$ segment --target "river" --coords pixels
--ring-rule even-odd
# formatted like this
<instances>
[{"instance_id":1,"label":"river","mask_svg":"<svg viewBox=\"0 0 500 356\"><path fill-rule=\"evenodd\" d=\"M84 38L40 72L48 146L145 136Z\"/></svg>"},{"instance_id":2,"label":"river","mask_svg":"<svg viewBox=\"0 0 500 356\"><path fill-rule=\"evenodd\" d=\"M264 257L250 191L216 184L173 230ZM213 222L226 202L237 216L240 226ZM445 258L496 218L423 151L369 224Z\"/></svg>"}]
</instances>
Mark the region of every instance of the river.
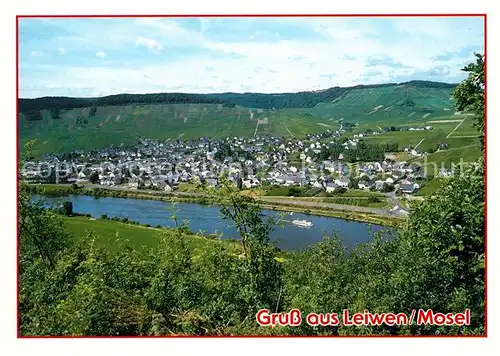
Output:
<instances>
[{"instance_id":1,"label":"river","mask_svg":"<svg viewBox=\"0 0 500 356\"><path fill-rule=\"evenodd\" d=\"M302 250L313 244L322 240L324 235L338 232L341 237L346 248L350 251L356 244L371 240L373 231L385 230L394 233L393 229L381 226L335 218L310 215L299 213L286 213L269 210L262 210L265 216L279 217L278 214L285 214L282 218L282 226L278 226L271 234L271 241L277 241L277 246L284 250ZM155 200L148 200L105 197L98 197L82 195L70 195L63 197L43 197L47 204L51 205L63 201L71 201L73 205L73 211L77 213L90 214L97 219L104 214L110 217L117 217L124 218L153 226L159 225L169 227L175 226L175 222L171 218L173 204ZM222 219L219 207L190 203L178 203L176 207L177 211L176 216L179 221L186 219L190 230L194 232L202 232L207 235L216 232L223 234L222 238L233 238L238 236L237 231L231 221ZM312 221L313 227L301 227L291 224L291 220L295 219Z\"/></svg>"}]
</instances>

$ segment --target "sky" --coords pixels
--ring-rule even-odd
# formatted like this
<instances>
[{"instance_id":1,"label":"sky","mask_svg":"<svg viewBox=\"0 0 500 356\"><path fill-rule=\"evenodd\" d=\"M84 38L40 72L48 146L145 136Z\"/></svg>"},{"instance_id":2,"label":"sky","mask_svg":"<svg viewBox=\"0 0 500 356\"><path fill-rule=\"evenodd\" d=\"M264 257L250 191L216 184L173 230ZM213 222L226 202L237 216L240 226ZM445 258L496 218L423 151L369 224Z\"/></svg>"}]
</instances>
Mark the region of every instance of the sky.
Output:
<instances>
[{"instance_id":1,"label":"sky","mask_svg":"<svg viewBox=\"0 0 500 356\"><path fill-rule=\"evenodd\" d=\"M415 79L457 83L466 76L461 70L465 64L472 61L474 52L484 53L484 27L482 18L452 18L438 17L416 18L339 18L329 17L307 18L125 18L19 19L19 96L25 98L48 96L91 97L123 93L184 92L188 93L251 92L274 93L324 89L336 86L350 86L362 84L397 83Z\"/></svg>"}]
</instances>

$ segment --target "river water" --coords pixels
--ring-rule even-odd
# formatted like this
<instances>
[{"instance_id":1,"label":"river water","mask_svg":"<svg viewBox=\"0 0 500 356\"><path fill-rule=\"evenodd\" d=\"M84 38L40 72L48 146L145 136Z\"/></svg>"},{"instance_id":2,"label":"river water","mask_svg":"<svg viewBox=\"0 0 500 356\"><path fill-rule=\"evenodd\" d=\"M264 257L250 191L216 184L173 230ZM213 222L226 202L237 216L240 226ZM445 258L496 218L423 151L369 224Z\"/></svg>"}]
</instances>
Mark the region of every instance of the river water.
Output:
<instances>
[{"instance_id":1,"label":"river water","mask_svg":"<svg viewBox=\"0 0 500 356\"><path fill-rule=\"evenodd\" d=\"M262 210L264 215L279 218L278 214L286 214L282 218L282 226L278 226L271 234L271 240L277 241L277 246L284 250L302 250L313 244L322 240L325 234L331 235L335 232L339 233L345 246L350 250L358 243L366 242L372 239L372 232L384 230L391 234L395 233L393 229L381 226L335 218L310 215L299 213L288 213L269 210ZM64 201L71 201L73 205L73 211L77 213L90 214L97 219L104 214L110 217L117 217L124 218L153 226L159 225L167 227L175 227L175 223L171 218L173 204L155 200L148 200L105 197L97 197L82 195L70 195L63 197L43 197L47 204L52 205ZM176 208L176 214L178 221L187 220L190 231L208 234L216 232L223 234L222 238L237 238L238 234L231 220L222 219L219 207L190 203L177 203ZM292 225L290 221L295 219L312 221L313 226L308 228Z\"/></svg>"}]
</instances>

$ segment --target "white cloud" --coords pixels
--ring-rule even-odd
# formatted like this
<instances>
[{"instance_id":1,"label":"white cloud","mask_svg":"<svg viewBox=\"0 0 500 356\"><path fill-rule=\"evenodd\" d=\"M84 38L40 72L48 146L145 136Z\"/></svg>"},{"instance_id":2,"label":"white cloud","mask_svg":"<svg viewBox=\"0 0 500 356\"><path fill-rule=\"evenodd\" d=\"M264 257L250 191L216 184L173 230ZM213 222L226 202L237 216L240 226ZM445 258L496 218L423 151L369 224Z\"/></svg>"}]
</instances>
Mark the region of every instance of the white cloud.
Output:
<instances>
[{"instance_id":1,"label":"white cloud","mask_svg":"<svg viewBox=\"0 0 500 356\"><path fill-rule=\"evenodd\" d=\"M162 51L164 49L163 48L162 44L158 41L150 38L146 38L139 35L136 39L136 45L142 46L152 50Z\"/></svg>"},{"instance_id":2,"label":"white cloud","mask_svg":"<svg viewBox=\"0 0 500 356\"><path fill-rule=\"evenodd\" d=\"M59 48L59 54L61 55L65 55L67 52L65 48Z\"/></svg>"},{"instance_id":3,"label":"white cloud","mask_svg":"<svg viewBox=\"0 0 500 356\"><path fill-rule=\"evenodd\" d=\"M33 50L32 52L31 50L31 56L34 57L38 57L42 56L42 52L40 51Z\"/></svg>"},{"instance_id":4,"label":"white cloud","mask_svg":"<svg viewBox=\"0 0 500 356\"><path fill-rule=\"evenodd\" d=\"M170 45L183 46L203 46L204 37L203 32L208 27L209 20L201 22L201 31L197 31L184 28L180 26L172 19L152 18L141 18L134 21L136 28L147 32L149 37L157 38Z\"/></svg>"},{"instance_id":5,"label":"white cloud","mask_svg":"<svg viewBox=\"0 0 500 356\"><path fill-rule=\"evenodd\" d=\"M482 46L481 30L458 27L446 22L434 20L418 21L407 19L392 23L392 34L397 33L400 37L391 37L380 28L368 21L355 21L348 19L308 19L286 20L304 28L303 33L312 33L311 38L304 36L291 40L285 31L280 31L281 37L273 37L275 30L270 31L270 37L262 36L255 38L256 32L243 33L240 37L229 33L229 38L240 38L231 41L214 35L216 24L206 19L200 22L201 30L191 30L182 27L173 20L145 18L134 20L134 26L127 27L107 49L113 51L113 59L123 50L122 67L108 67L103 64L92 68L71 68L65 67L61 70L55 65L49 70L36 71L36 80L30 77L30 83L40 91L47 89L45 95L56 95L58 90L47 87L51 83L60 82L73 87L64 89L64 94L98 91L107 94L120 93L124 88L134 93L177 91L192 92L218 92L231 91L278 92L322 89L334 86L349 86L359 84L374 84L412 79L457 81L464 75L460 71L464 63L464 53L448 58L442 54L458 53L467 46ZM160 56L149 56L146 62L127 52L133 44L155 51L165 50L163 44L168 44L169 50L164 56L169 65L160 62ZM185 57L181 50L170 57L170 46L188 48L191 55ZM90 53L103 48L101 43L94 43ZM79 88L76 83L85 83L93 88ZM255 23L257 31L265 30L262 24ZM97 52L95 57L104 58L107 53ZM73 54L73 48L61 43L66 48ZM377 63L372 63L374 58L382 59ZM473 60L472 53L465 59Z\"/></svg>"}]
</instances>

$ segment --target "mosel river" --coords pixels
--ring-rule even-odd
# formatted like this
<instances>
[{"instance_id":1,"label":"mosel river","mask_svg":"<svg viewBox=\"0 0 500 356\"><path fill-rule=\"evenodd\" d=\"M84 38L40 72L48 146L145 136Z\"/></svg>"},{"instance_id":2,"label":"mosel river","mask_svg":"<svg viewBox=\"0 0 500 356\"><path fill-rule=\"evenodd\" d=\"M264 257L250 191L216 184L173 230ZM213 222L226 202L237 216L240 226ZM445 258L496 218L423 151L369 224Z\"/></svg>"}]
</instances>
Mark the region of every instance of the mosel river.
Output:
<instances>
[{"instance_id":1,"label":"mosel river","mask_svg":"<svg viewBox=\"0 0 500 356\"><path fill-rule=\"evenodd\" d=\"M264 217L269 216L283 219L280 224L271 234L271 240L276 241L277 246L284 250L302 250L315 243L321 241L326 234L331 235L336 232L340 235L346 248L350 251L356 244L372 240L372 232L385 230L391 237L394 233L394 229L382 226L328 217L317 216L298 213L288 213L269 210L263 210ZM155 200L148 200L105 197L97 197L81 195L71 195L64 197L44 197L34 196L35 199L43 199L50 205L56 204L66 200L73 202L73 210L77 213L90 214L97 219L104 214L110 217L117 217L124 218L153 226L159 225L167 227L175 227L175 222L171 219L173 204ZM188 203L177 203L176 208L176 214L178 221L187 220L189 229L194 232L202 232L203 234L222 233L222 238L237 238L238 234L232 222L221 217L220 207ZM300 227L292 224L291 220L306 220L312 222L313 227Z\"/></svg>"}]
</instances>

